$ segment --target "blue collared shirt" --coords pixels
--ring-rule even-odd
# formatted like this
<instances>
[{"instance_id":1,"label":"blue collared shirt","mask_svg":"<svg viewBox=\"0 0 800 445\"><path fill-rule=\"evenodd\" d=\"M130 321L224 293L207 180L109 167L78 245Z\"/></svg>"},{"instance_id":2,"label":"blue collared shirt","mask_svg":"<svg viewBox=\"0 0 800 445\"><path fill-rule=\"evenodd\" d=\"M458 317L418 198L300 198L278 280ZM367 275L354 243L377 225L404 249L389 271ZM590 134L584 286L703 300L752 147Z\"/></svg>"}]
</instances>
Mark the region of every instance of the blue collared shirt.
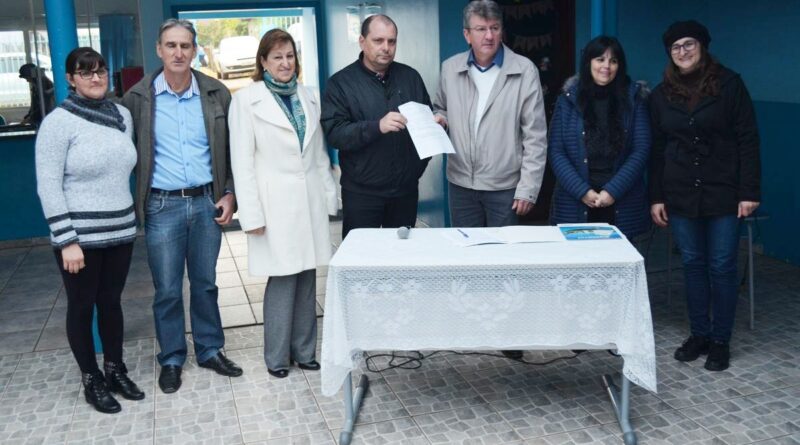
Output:
<instances>
[{"instance_id":1,"label":"blue collared shirt","mask_svg":"<svg viewBox=\"0 0 800 445\"><path fill-rule=\"evenodd\" d=\"M486 67L482 67L476 62L473 50L469 51L467 63L469 65L473 65L481 72L485 72L492 68L495 64L499 68L501 68L503 63L504 57L504 46L501 44L490 65Z\"/></svg>"},{"instance_id":2,"label":"blue collared shirt","mask_svg":"<svg viewBox=\"0 0 800 445\"><path fill-rule=\"evenodd\" d=\"M154 126L155 148L152 187L164 190L175 190L200 186L212 182L211 155L202 108L199 88L193 74L190 88L179 95L170 88L162 72L153 81L155 97L155 113Z\"/></svg>"}]
</instances>

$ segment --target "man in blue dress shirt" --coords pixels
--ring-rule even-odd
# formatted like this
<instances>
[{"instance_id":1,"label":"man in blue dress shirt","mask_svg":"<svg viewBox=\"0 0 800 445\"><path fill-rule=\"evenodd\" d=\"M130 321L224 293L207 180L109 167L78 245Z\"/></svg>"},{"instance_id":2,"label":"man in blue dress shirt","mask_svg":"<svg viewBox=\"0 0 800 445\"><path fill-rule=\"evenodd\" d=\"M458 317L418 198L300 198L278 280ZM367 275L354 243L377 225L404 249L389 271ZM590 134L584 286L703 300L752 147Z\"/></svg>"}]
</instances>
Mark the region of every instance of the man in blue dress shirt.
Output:
<instances>
[{"instance_id":1,"label":"man in blue dress shirt","mask_svg":"<svg viewBox=\"0 0 800 445\"><path fill-rule=\"evenodd\" d=\"M136 198L137 217L144 222L149 263L155 287L153 309L160 352L157 357L161 368L159 386L165 394L177 391L181 384L181 371L187 356L182 286L185 266L190 283L190 318L197 364L227 376L241 376L242 370L222 354L224 338L217 299L216 264L221 242L221 227L230 223L236 209L228 143L227 114L231 97L226 87L218 81L190 68L196 51L196 33L190 21L171 19L161 25L156 49L164 67L136 84L123 98L123 104L130 109L134 121L138 155Z\"/></svg>"}]
</instances>

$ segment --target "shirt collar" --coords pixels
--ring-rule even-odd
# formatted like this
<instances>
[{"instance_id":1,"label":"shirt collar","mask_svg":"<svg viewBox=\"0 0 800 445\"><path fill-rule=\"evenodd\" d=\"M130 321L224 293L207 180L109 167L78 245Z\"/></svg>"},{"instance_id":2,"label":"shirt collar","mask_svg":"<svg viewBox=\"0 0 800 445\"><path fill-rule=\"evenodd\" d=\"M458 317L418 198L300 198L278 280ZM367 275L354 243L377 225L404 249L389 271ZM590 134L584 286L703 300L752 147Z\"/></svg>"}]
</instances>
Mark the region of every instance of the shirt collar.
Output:
<instances>
[{"instance_id":1,"label":"shirt collar","mask_svg":"<svg viewBox=\"0 0 800 445\"><path fill-rule=\"evenodd\" d=\"M359 59L360 65L365 71L371 75L380 82L384 84L388 81L389 74L392 64L390 64L388 70L383 74L377 73L367 68L363 61L364 56L363 51L359 55Z\"/></svg>"},{"instance_id":2,"label":"shirt collar","mask_svg":"<svg viewBox=\"0 0 800 445\"><path fill-rule=\"evenodd\" d=\"M479 71L484 72L488 71L490 69L495 65L499 68L501 68L504 60L504 46L505 45L501 44L491 63L486 67L482 67L476 62L473 50L470 50L468 56L467 65L474 65Z\"/></svg>"},{"instance_id":3,"label":"shirt collar","mask_svg":"<svg viewBox=\"0 0 800 445\"><path fill-rule=\"evenodd\" d=\"M163 71L153 80L153 87L156 96L166 92L180 98L190 99L195 95L199 95L200 93L198 84L194 74L191 72L191 83L189 88L181 95L173 91L166 80Z\"/></svg>"}]
</instances>

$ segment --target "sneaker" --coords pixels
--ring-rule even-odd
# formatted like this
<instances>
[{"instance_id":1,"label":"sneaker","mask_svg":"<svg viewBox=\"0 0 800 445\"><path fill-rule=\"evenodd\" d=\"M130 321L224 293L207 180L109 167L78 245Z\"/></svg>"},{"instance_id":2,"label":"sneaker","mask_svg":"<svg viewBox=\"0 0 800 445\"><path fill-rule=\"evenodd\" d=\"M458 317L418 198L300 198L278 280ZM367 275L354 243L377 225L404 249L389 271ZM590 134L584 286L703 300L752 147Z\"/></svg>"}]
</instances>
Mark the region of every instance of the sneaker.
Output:
<instances>
[{"instance_id":1,"label":"sneaker","mask_svg":"<svg viewBox=\"0 0 800 445\"><path fill-rule=\"evenodd\" d=\"M729 343L713 340L710 343L708 356L704 366L708 371L723 371L729 367L730 356Z\"/></svg>"},{"instance_id":2,"label":"sneaker","mask_svg":"<svg viewBox=\"0 0 800 445\"><path fill-rule=\"evenodd\" d=\"M709 339L706 337L691 335L688 339L683 342L682 346L677 349L674 354L674 358L679 361L688 362L696 360L701 355L709 354Z\"/></svg>"}]
</instances>

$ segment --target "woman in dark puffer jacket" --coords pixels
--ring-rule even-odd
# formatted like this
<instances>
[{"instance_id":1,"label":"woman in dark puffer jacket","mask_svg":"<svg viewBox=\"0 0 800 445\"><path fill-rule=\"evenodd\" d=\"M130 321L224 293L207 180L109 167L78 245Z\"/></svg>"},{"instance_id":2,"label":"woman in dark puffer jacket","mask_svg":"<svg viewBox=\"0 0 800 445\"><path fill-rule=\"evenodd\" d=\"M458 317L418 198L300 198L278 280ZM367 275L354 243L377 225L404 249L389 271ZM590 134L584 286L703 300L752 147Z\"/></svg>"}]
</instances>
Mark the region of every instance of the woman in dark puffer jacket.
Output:
<instances>
[{"instance_id":1,"label":"woman in dark puffer jacket","mask_svg":"<svg viewBox=\"0 0 800 445\"><path fill-rule=\"evenodd\" d=\"M625 54L619 42L614 37L600 36L589 42L582 52L579 75L568 80L557 102L549 132L549 161L557 180L551 214L551 223L605 222L616 225L627 237L631 238L648 230L650 226L644 180L644 175L650 150L651 136L646 101L647 89L641 84L631 82L627 74Z\"/></svg>"}]
</instances>

